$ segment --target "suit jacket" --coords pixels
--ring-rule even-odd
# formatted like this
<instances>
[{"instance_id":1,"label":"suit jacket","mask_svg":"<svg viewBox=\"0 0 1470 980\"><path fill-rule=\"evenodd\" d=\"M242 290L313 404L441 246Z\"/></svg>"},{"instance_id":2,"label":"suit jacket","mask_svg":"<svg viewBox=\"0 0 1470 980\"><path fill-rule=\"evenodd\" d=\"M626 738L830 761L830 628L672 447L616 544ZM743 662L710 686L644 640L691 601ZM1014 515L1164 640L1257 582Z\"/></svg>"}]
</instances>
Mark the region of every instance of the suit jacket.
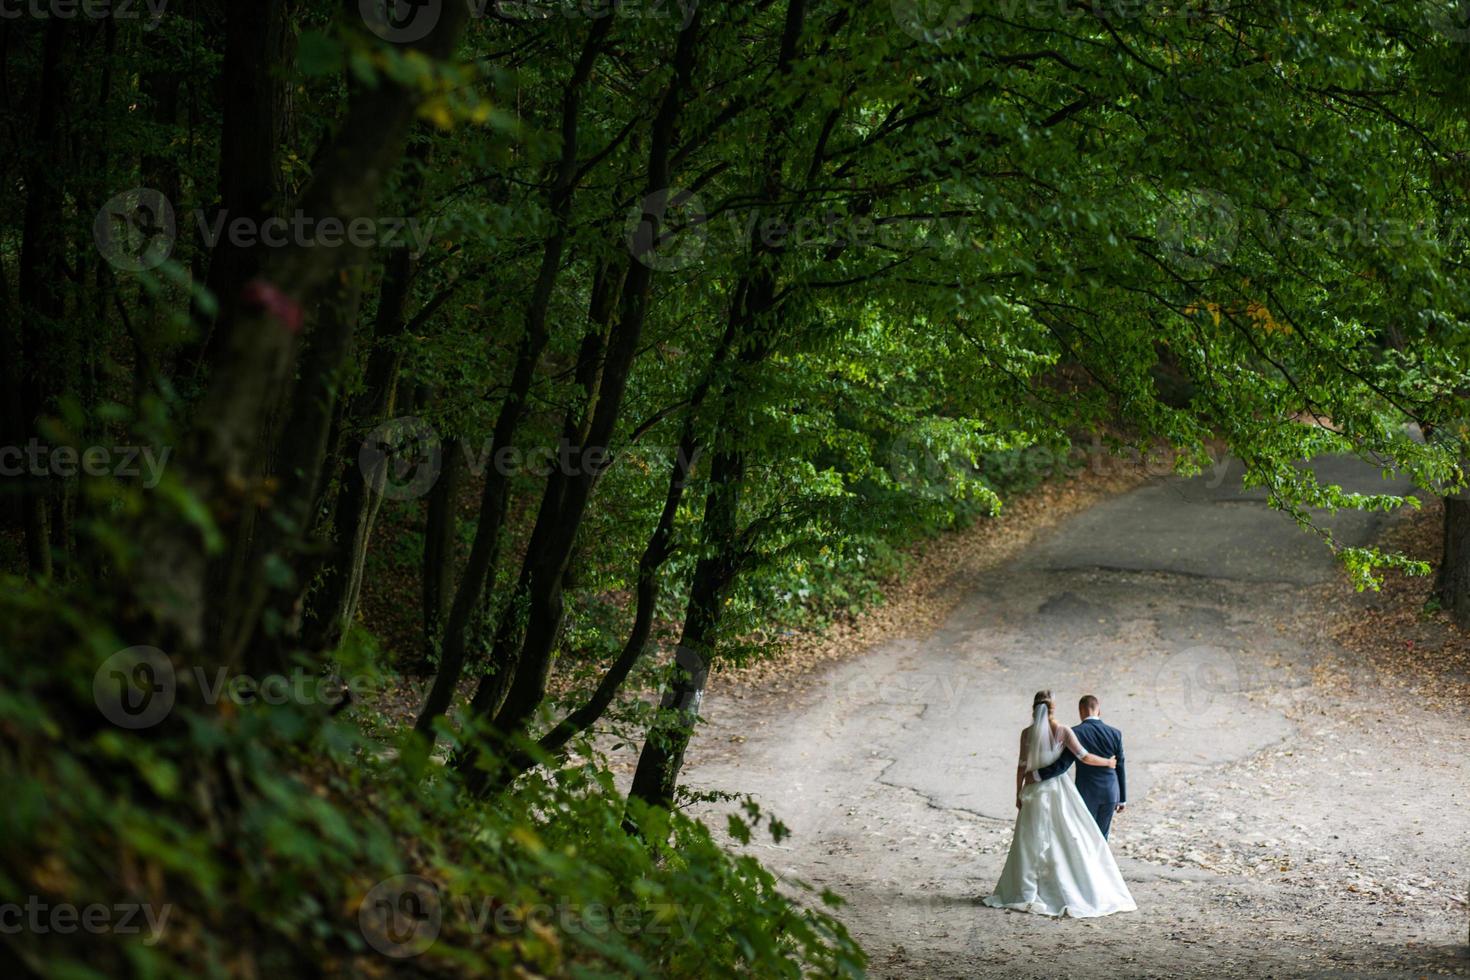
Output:
<instances>
[{"instance_id":1,"label":"suit jacket","mask_svg":"<svg viewBox=\"0 0 1470 980\"><path fill-rule=\"evenodd\" d=\"M1076 786L1083 799L1091 803L1126 803L1126 774L1122 732L1094 717L1081 722L1072 729L1081 745L1090 753L1103 757L1117 756L1117 769L1079 764L1077 768ZM1038 771L1038 778L1043 780L1063 775L1078 759L1070 750L1063 749L1062 755L1052 764Z\"/></svg>"}]
</instances>

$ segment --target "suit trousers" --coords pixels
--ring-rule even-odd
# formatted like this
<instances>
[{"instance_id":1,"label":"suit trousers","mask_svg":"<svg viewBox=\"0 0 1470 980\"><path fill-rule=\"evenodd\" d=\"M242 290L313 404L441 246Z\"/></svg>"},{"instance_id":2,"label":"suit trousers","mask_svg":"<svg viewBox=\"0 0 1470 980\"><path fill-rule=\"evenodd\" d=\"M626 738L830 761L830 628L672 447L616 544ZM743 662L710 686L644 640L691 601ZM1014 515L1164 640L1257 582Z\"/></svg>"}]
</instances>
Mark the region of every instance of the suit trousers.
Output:
<instances>
[{"instance_id":1,"label":"suit trousers","mask_svg":"<svg viewBox=\"0 0 1470 980\"><path fill-rule=\"evenodd\" d=\"M1116 810L1117 802L1106 802L1098 803L1087 799L1086 804L1097 823L1102 835L1106 839L1109 834L1110 826Z\"/></svg>"}]
</instances>

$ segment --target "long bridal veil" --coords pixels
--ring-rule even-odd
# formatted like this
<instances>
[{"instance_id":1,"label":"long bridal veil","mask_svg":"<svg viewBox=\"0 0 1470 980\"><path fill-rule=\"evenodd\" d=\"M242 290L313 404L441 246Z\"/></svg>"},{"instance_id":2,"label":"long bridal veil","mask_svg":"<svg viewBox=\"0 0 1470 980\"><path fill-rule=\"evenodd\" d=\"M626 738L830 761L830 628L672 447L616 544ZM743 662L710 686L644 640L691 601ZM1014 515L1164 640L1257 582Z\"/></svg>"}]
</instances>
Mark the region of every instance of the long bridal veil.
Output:
<instances>
[{"instance_id":1,"label":"long bridal veil","mask_svg":"<svg viewBox=\"0 0 1470 980\"><path fill-rule=\"evenodd\" d=\"M1059 746L1053 729L1049 721L1049 710L1046 702L1034 705L1033 722L1027 737L1028 745L1026 760L1026 768L1028 772L1036 771L1050 764L1060 755Z\"/></svg>"}]
</instances>

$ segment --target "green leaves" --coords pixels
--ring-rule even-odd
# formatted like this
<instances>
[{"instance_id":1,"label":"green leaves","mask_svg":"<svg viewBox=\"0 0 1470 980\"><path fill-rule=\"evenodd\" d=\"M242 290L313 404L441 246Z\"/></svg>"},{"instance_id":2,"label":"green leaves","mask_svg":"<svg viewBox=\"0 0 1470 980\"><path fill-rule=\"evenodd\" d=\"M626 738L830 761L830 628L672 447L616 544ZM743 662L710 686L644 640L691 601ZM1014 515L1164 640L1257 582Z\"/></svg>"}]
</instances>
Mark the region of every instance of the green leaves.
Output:
<instances>
[{"instance_id":1,"label":"green leaves","mask_svg":"<svg viewBox=\"0 0 1470 980\"><path fill-rule=\"evenodd\" d=\"M346 47L341 41L324 31L318 30L309 30L302 33L298 41L298 68L306 77L321 77L336 74L342 70L346 56ZM369 68L370 63L364 55L353 54L354 72L362 83L369 84L374 80Z\"/></svg>"}]
</instances>

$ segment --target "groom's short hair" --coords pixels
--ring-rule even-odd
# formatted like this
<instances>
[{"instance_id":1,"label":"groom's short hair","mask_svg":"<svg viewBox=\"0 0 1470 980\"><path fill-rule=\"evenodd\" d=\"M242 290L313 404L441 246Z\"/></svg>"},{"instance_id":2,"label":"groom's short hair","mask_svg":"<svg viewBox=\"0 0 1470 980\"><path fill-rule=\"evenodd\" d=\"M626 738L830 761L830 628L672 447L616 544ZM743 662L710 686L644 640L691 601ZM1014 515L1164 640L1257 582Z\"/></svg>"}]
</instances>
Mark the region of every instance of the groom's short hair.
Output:
<instances>
[{"instance_id":1,"label":"groom's short hair","mask_svg":"<svg viewBox=\"0 0 1470 980\"><path fill-rule=\"evenodd\" d=\"M1079 701L1078 705L1080 713L1086 715L1098 710L1099 702L1097 697L1089 694L1082 697Z\"/></svg>"}]
</instances>

